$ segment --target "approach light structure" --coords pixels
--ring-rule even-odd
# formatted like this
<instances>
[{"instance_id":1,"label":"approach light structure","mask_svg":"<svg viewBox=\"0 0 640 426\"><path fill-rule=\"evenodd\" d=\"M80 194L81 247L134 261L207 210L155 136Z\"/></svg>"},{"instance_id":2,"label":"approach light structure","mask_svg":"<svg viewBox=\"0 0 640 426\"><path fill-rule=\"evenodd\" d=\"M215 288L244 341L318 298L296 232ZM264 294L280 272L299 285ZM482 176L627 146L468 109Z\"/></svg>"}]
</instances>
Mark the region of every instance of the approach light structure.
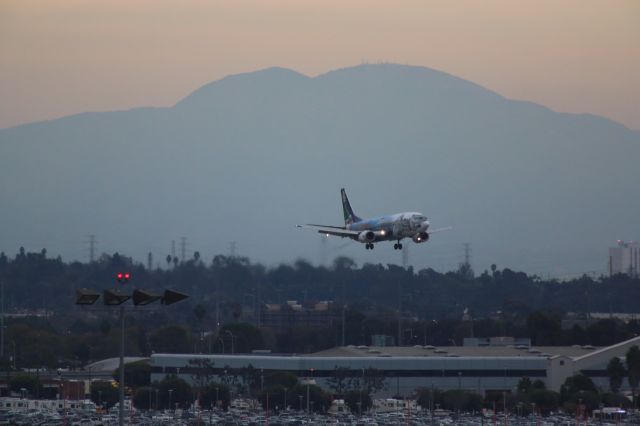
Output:
<instances>
[{"instance_id":1,"label":"approach light structure","mask_svg":"<svg viewBox=\"0 0 640 426\"><path fill-rule=\"evenodd\" d=\"M102 294L95 290L86 288L76 289L76 304L81 305L94 305L102 295L104 306L119 307L120 317L120 345L118 399L119 403L118 422L119 426L124 426L124 355L125 349L124 345L125 339L125 308L123 304L131 298L135 306L144 306L160 300L162 305L170 305L181 301L189 297L185 294L174 290L165 289L163 295L150 291L134 289L132 293L128 292L124 289L132 276L129 272L118 272L115 277L117 283L122 285L106 290L104 290Z\"/></svg>"},{"instance_id":2,"label":"approach light structure","mask_svg":"<svg viewBox=\"0 0 640 426\"><path fill-rule=\"evenodd\" d=\"M170 305L181 301L189 297L188 295L171 289L165 289L162 294L146 290L136 289L131 293L124 291L122 287L105 290L101 293L93 289L83 288L76 290L76 305L94 305L102 295L104 305L109 306L116 306L121 305L131 299L135 306L144 306L159 301L164 305ZM116 281L121 284L127 284L131 278L130 272L118 272L116 275Z\"/></svg>"}]
</instances>

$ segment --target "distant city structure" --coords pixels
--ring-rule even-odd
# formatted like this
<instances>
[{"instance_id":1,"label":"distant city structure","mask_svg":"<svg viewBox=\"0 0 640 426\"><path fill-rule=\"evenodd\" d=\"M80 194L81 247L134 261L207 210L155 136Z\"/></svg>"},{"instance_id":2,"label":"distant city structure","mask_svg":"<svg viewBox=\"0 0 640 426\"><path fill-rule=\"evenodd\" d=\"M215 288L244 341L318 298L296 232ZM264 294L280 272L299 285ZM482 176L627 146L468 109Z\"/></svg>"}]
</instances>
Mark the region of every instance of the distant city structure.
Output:
<instances>
[{"instance_id":1,"label":"distant city structure","mask_svg":"<svg viewBox=\"0 0 640 426\"><path fill-rule=\"evenodd\" d=\"M332 301L322 301L311 304L302 304L294 300L290 300L283 304L263 304L261 312L261 325L277 330L288 330L297 327L317 328L330 326L338 321L340 317L340 313L335 305Z\"/></svg>"},{"instance_id":2,"label":"distant city structure","mask_svg":"<svg viewBox=\"0 0 640 426\"><path fill-rule=\"evenodd\" d=\"M635 241L626 242L618 239L617 246L609 249L609 274L613 275L621 273L629 275L631 277L636 277L640 276L640 245Z\"/></svg>"}]
</instances>

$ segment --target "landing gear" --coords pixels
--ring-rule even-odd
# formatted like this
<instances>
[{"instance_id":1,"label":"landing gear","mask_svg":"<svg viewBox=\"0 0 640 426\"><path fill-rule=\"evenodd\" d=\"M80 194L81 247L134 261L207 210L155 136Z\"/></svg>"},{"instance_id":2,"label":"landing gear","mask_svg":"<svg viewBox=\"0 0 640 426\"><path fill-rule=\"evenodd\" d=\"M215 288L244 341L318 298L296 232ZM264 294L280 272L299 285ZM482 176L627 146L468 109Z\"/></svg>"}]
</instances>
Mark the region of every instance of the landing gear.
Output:
<instances>
[{"instance_id":1,"label":"landing gear","mask_svg":"<svg viewBox=\"0 0 640 426\"><path fill-rule=\"evenodd\" d=\"M366 243L365 246L366 249L369 250L373 250L374 248L374 244L372 243Z\"/></svg>"},{"instance_id":2,"label":"landing gear","mask_svg":"<svg viewBox=\"0 0 640 426\"><path fill-rule=\"evenodd\" d=\"M402 250L403 246L399 241L398 243L394 244L394 249L397 250Z\"/></svg>"}]
</instances>

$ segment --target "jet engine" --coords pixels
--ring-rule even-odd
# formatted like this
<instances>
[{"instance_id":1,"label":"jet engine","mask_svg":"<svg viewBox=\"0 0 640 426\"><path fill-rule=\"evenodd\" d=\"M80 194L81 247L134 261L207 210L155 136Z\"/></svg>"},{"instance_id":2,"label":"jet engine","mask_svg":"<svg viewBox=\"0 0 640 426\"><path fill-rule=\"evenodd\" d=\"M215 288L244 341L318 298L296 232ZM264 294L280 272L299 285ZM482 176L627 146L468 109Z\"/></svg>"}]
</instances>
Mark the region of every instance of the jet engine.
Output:
<instances>
[{"instance_id":1,"label":"jet engine","mask_svg":"<svg viewBox=\"0 0 640 426\"><path fill-rule=\"evenodd\" d=\"M415 243L423 243L429 240L429 234L426 232L420 232L422 233L418 233L413 236L412 239Z\"/></svg>"},{"instance_id":2,"label":"jet engine","mask_svg":"<svg viewBox=\"0 0 640 426\"><path fill-rule=\"evenodd\" d=\"M362 242L363 243L371 243L375 241L376 237L376 235L374 231L362 231L358 236L358 241Z\"/></svg>"}]
</instances>

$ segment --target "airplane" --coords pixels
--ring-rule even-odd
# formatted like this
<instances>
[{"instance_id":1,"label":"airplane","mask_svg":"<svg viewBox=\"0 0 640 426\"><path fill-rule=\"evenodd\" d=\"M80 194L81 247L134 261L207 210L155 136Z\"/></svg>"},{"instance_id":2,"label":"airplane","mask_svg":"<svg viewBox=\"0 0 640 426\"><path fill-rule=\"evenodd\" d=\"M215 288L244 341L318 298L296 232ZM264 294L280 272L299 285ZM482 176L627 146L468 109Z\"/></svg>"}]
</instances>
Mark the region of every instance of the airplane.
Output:
<instances>
[{"instance_id":1,"label":"airplane","mask_svg":"<svg viewBox=\"0 0 640 426\"><path fill-rule=\"evenodd\" d=\"M451 227L429 230L429 222L426 216L418 212L406 212L364 220L354 214L344 188L341 188L341 194L345 226L339 226L320 225L314 224L298 225L299 228L313 229L327 236L332 235L344 238L350 238L364 244L367 250L373 250L375 242L388 241L397 241L394 245L395 250L403 249L402 239L410 238L416 243L423 243L429 240L430 234L451 229Z\"/></svg>"}]
</instances>

